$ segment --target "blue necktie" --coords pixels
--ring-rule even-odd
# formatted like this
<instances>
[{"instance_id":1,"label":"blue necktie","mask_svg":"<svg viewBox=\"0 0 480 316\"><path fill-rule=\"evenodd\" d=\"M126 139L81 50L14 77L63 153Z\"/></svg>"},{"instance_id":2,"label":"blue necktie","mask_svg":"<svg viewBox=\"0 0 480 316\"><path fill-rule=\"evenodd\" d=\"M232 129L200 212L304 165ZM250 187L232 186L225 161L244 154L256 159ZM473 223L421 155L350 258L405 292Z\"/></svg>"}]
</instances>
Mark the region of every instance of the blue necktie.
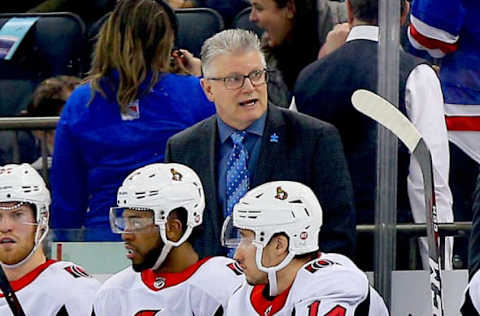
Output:
<instances>
[{"instance_id":1,"label":"blue necktie","mask_svg":"<svg viewBox=\"0 0 480 316\"><path fill-rule=\"evenodd\" d=\"M232 214L234 205L247 193L249 186L249 181L247 164L248 158L248 152L243 142L247 133L244 131L240 131L230 135L234 145L229 157L227 164L226 177L226 197L227 205L224 216L226 217ZM228 254L229 257L233 257L234 249L229 249Z\"/></svg>"}]
</instances>

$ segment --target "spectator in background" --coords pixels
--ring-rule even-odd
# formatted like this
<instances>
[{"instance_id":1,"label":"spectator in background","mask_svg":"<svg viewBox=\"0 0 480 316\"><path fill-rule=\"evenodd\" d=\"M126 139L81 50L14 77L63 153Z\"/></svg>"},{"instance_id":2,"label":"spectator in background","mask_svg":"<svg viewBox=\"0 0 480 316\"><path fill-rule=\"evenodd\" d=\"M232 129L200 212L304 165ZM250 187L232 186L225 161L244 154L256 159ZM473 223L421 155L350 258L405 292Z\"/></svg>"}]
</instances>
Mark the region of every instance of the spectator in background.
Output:
<instances>
[{"instance_id":1,"label":"spectator in background","mask_svg":"<svg viewBox=\"0 0 480 316\"><path fill-rule=\"evenodd\" d=\"M262 40L262 45L266 54L268 68L276 71L271 74L268 85L269 99L273 104L283 107L288 107L291 101L294 85L298 75L305 66L316 60L320 49L324 42L329 31L338 23L346 21L345 5L341 3L324 0L250 0L252 7L250 20L265 30Z\"/></svg>"},{"instance_id":2,"label":"spectator in background","mask_svg":"<svg viewBox=\"0 0 480 316\"><path fill-rule=\"evenodd\" d=\"M342 138L354 188L357 211L357 224L374 224L375 204L377 123L355 110L351 103L351 96L356 89L364 89L377 92L378 36L378 0L346 0L348 19L351 29L345 44L328 55L305 68L299 76L295 89L296 106L300 112L308 114L337 126ZM449 157L447 133L442 109L443 99L439 80L434 71L425 61L410 55L400 49L399 109L407 115L423 136L432 153L436 197L439 222L453 222L452 197L448 183ZM416 223L425 223L426 218L422 175L417 161L410 157L405 147L399 148L398 171L398 193L397 206L399 222L412 222L412 217ZM373 261L373 239L369 236L361 236L356 259L362 269L372 269ZM445 268L451 268L453 241L449 237L445 246ZM428 267L428 246L425 238L420 238L420 250L424 268ZM408 2L401 0L402 8L402 23L408 13ZM408 262L398 261L399 268L408 268ZM398 260L408 259L408 254L397 255ZM399 250L408 243L399 241L398 246ZM343 32L336 33L344 39Z\"/></svg>"},{"instance_id":3,"label":"spectator in background","mask_svg":"<svg viewBox=\"0 0 480 316\"><path fill-rule=\"evenodd\" d=\"M220 232L224 218L230 214L233 206L248 188L273 180L288 180L297 181L310 186L324 206L324 223L321 233L320 244L325 251L337 252L351 256L355 247L355 214L351 184L339 135L333 125L269 104L267 91L268 73L258 37L253 32L237 29L229 29L221 32L206 40L202 48L201 57L204 77L201 82L206 95L215 103L217 114L170 138L167 145L166 162L176 162L184 164L196 171L202 181L206 198L206 209L204 215L204 229L194 243L195 248L201 257L227 253L220 245Z\"/></svg>"},{"instance_id":4,"label":"spectator in background","mask_svg":"<svg viewBox=\"0 0 480 316\"><path fill-rule=\"evenodd\" d=\"M426 54L437 59L440 65L440 70L439 74L445 99L444 110L447 125L451 156L450 171L450 184L455 202L453 208L456 221L472 221L472 194L475 188L475 181L480 174L478 170L480 165L480 28L478 22L478 17L480 13L480 2L476 0L414 0L412 4L411 22L408 35L413 53L419 55ZM480 266L480 250L475 248L480 247L480 232L473 234L469 259L470 277ZM467 263L466 244L458 238L455 249L455 262L460 267L466 267ZM480 230L479 223L474 222L474 231ZM480 215L475 220L480 220ZM480 188L480 182L476 185Z\"/></svg>"},{"instance_id":5,"label":"spectator in background","mask_svg":"<svg viewBox=\"0 0 480 316\"><path fill-rule=\"evenodd\" d=\"M38 85L33 94L33 101L28 107L26 115L34 117L59 116L67 99L76 86L80 84L81 79L73 76L56 76L45 80ZM46 141L48 160L47 165L50 169L54 145L55 130L46 130ZM35 135L37 147L41 153L40 144L45 132L38 130L32 132ZM34 169L38 170L42 170L42 158L41 156L31 164Z\"/></svg>"},{"instance_id":6,"label":"spectator in background","mask_svg":"<svg viewBox=\"0 0 480 316\"><path fill-rule=\"evenodd\" d=\"M27 109L20 112L19 117L59 116L62 108L71 92L80 82L80 78L69 76L58 76L46 79L38 85L32 96L32 102L28 105ZM37 170L42 169L41 146L40 142L44 135L43 131L18 130L16 131L4 131L0 132L2 141L0 148L0 164L21 162L30 163ZM51 156L53 152L53 147L55 131L50 129L47 133L47 142L48 166L50 169L51 163Z\"/></svg>"},{"instance_id":7,"label":"spectator in background","mask_svg":"<svg viewBox=\"0 0 480 316\"><path fill-rule=\"evenodd\" d=\"M198 7L198 5L197 1L193 0L168 0L169 5L174 9L192 8L197 7Z\"/></svg>"},{"instance_id":8,"label":"spectator in background","mask_svg":"<svg viewBox=\"0 0 480 316\"><path fill-rule=\"evenodd\" d=\"M108 212L110 206L116 204L116 191L125 177L138 167L163 160L166 141L172 135L214 113L214 106L206 98L196 77L169 73L171 65L171 55L176 29L175 15L170 7L162 1L140 0L121 0L107 21L101 29L87 83L76 88L66 103L57 127L51 177L53 194L52 217L52 228L87 228L85 239L93 240L119 239L110 232Z\"/></svg>"}]
</instances>

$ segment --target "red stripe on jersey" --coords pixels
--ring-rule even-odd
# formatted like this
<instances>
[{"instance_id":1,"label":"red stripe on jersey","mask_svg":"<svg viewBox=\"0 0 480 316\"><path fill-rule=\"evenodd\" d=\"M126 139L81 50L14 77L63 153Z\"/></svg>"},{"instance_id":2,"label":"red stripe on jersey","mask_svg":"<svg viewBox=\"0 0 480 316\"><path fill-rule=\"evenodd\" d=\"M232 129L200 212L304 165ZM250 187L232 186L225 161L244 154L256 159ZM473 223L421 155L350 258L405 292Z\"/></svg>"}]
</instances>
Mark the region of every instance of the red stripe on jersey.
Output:
<instances>
[{"instance_id":1,"label":"red stripe on jersey","mask_svg":"<svg viewBox=\"0 0 480 316\"><path fill-rule=\"evenodd\" d=\"M14 292L16 292L22 289L28 285L34 280L38 277L38 275L51 265L54 263L59 262L56 260L47 260L46 262L39 266L34 269L21 278L15 281L10 282L12 288ZM0 293L0 297L4 297L3 293Z\"/></svg>"},{"instance_id":2,"label":"red stripe on jersey","mask_svg":"<svg viewBox=\"0 0 480 316\"><path fill-rule=\"evenodd\" d=\"M346 309L343 307L339 305L336 305L335 307L328 312L325 316L345 316L346 314Z\"/></svg>"},{"instance_id":3,"label":"red stripe on jersey","mask_svg":"<svg viewBox=\"0 0 480 316\"><path fill-rule=\"evenodd\" d=\"M203 259L192 265L182 272L176 273L156 273L150 269L141 272L141 276L142 280L147 287L154 291L156 291L176 285L186 280L190 277L207 261L212 257L208 257ZM161 282L158 281L161 280Z\"/></svg>"},{"instance_id":4,"label":"red stripe on jersey","mask_svg":"<svg viewBox=\"0 0 480 316\"><path fill-rule=\"evenodd\" d=\"M276 296L271 300L268 299L262 294L265 289L266 285L256 285L252 290L250 298L252 306L259 315L266 316L273 315L277 312L283 308L287 299L290 289L290 287L284 291L280 294Z\"/></svg>"},{"instance_id":5,"label":"red stripe on jersey","mask_svg":"<svg viewBox=\"0 0 480 316\"><path fill-rule=\"evenodd\" d=\"M446 122L447 130L454 131L480 131L480 117L476 116L446 116L445 121L446 119Z\"/></svg>"},{"instance_id":6,"label":"red stripe on jersey","mask_svg":"<svg viewBox=\"0 0 480 316\"><path fill-rule=\"evenodd\" d=\"M309 316L317 316L318 314L318 312L320 301L314 301L313 303L308 306L309 314Z\"/></svg>"},{"instance_id":7,"label":"red stripe on jersey","mask_svg":"<svg viewBox=\"0 0 480 316\"><path fill-rule=\"evenodd\" d=\"M446 54L451 53L457 50L458 46L458 42L454 44L445 43L445 42L424 36L415 28L413 24L410 24L410 35L420 44L426 48L431 49L439 49L444 53Z\"/></svg>"}]
</instances>

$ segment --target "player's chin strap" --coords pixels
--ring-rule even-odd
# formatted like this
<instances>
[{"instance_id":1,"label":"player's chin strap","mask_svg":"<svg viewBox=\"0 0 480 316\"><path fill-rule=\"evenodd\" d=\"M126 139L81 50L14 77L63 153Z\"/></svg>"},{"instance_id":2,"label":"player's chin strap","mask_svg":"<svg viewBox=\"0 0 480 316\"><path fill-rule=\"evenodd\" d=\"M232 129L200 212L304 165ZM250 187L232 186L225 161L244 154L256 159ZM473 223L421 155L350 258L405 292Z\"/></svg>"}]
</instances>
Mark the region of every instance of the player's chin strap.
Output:
<instances>
[{"instance_id":1,"label":"player's chin strap","mask_svg":"<svg viewBox=\"0 0 480 316\"><path fill-rule=\"evenodd\" d=\"M2 263L2 266L8 269L12 269L17 268L21 266L27 262L33 255L41 244L48 232L48 225L32 224L33 225L37 225L37 227L35 237L35 242L33 247L29 254L23 259L20 261L14 264L9 265L9 264Z\"/></svg>"},{"instance_id":2,"label":"player's chin strap","mask_svg":"<svg viewBox=\"0 0 480 316\"><path fill-rule=\"evenodd\" d=\"M160 267L163 263L167 257L169 253L173 247L177 247L184 243L187 240L191 233L193 228L189 225L188 225L186 230L180 239L176 242L174 242L168 239L166 235L166 229L165 224L161 225L160 226L160 235L164 244L164 245L159 256L159 257L155 263L152 268L154 271L160 268Z\"/></svg>"},{"instance_id":3,"label":"player's chin strap","mask_svg":"<svg viewBox=\"0 0 480 316\"><path fill-rule=\"evenodd\" d=\"M295 255L293 252L289 251L288 255L284 258L282 262L275 266L271 267L265 267L262 265L262 261L263 247L257 246L256 253L256 263L258 267L261 271L266 272L268 276L269 286L269 296L275 296L278 294L277 277L277 271L281 270L291 262Z\"/></svg>"}]
</instances>

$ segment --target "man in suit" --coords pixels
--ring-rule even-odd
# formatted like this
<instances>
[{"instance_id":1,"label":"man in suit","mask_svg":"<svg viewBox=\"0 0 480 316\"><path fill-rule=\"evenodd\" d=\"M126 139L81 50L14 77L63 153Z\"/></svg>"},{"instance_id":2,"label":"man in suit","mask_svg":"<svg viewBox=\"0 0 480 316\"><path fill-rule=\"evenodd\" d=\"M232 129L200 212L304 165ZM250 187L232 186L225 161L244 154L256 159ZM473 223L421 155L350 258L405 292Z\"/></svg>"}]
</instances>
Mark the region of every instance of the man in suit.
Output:
<instances>
[{"instance_id":1,"label":"man in suit","mask_svg":"<svg viewBox=\"0 0 480 316\"><path fill-rule=\"evenodd\" d=\"M375 122L354 109L350 101L352 93L358 89L377 90L378 10L378 0L346 0L347 11L350 30L345 44L325 57L307 66L298 77L295 89L295 99L298 110L335 125L338 129L342 138L354 188L358 224L372 224L374 220L377 126ZM447 134L443 112L443 101L440 83L433 69L423 60L409 55L400 49L399 109L408 116L423 136L432 153L438 217L440 222L453 222L452 197L448 184L449 154ZM418 163L411 159L406 148L402 145L399 149L397 210L399 222L412 222L411 216L418 223L425 223L426 215L424 203L423 181ZM372 239L361 236L359 240L357 259L360 267L366 270L371 269L373 264ZM428 247L425 239L420 239L420 248L424 267L428 267ZM453 241L449 239L446 245L446 268L451 267L451 250ZM408 254L396 256L401 269L407 267ZM405 20L408 10L408 2L401 0L402 8L402 20ZM399 249L409 243L398 242Z\"/></svg>"},{"instance_id":2,"label":"man in suit","mask_svg":"<svg viewBox=\"0 0 480 316\"><path fill-rule=\"evenodd\" d=\"M301 182L311 187L324 207L324 225L320 234L321 249L326 252L336 252L351 256L355 245L355 215L351 183L339 135L333 126L313 118L268 104L266 83L268 79L265 60L257 36L250 32L236 29L221 32L204 42L201 54L203 77L201 84L208 98L215 103L217 114L171 137L168 142L165 156L166 162L177 162L187 165L196 171L204 185L206 204L204 216L204 229L194 245L200 256L224 254L226 250L222 248L219 239L224 218L231 214L232 196L238 200L248 189L269 181L286 180ZM236 172L237 182L231 182L231 172ZM240 134L242 139L239 145L235 137ZM237 170L232 171L232 166L238 166ZM230 194L233 186L235 194Z\"/></svg>"}]
</instances>

